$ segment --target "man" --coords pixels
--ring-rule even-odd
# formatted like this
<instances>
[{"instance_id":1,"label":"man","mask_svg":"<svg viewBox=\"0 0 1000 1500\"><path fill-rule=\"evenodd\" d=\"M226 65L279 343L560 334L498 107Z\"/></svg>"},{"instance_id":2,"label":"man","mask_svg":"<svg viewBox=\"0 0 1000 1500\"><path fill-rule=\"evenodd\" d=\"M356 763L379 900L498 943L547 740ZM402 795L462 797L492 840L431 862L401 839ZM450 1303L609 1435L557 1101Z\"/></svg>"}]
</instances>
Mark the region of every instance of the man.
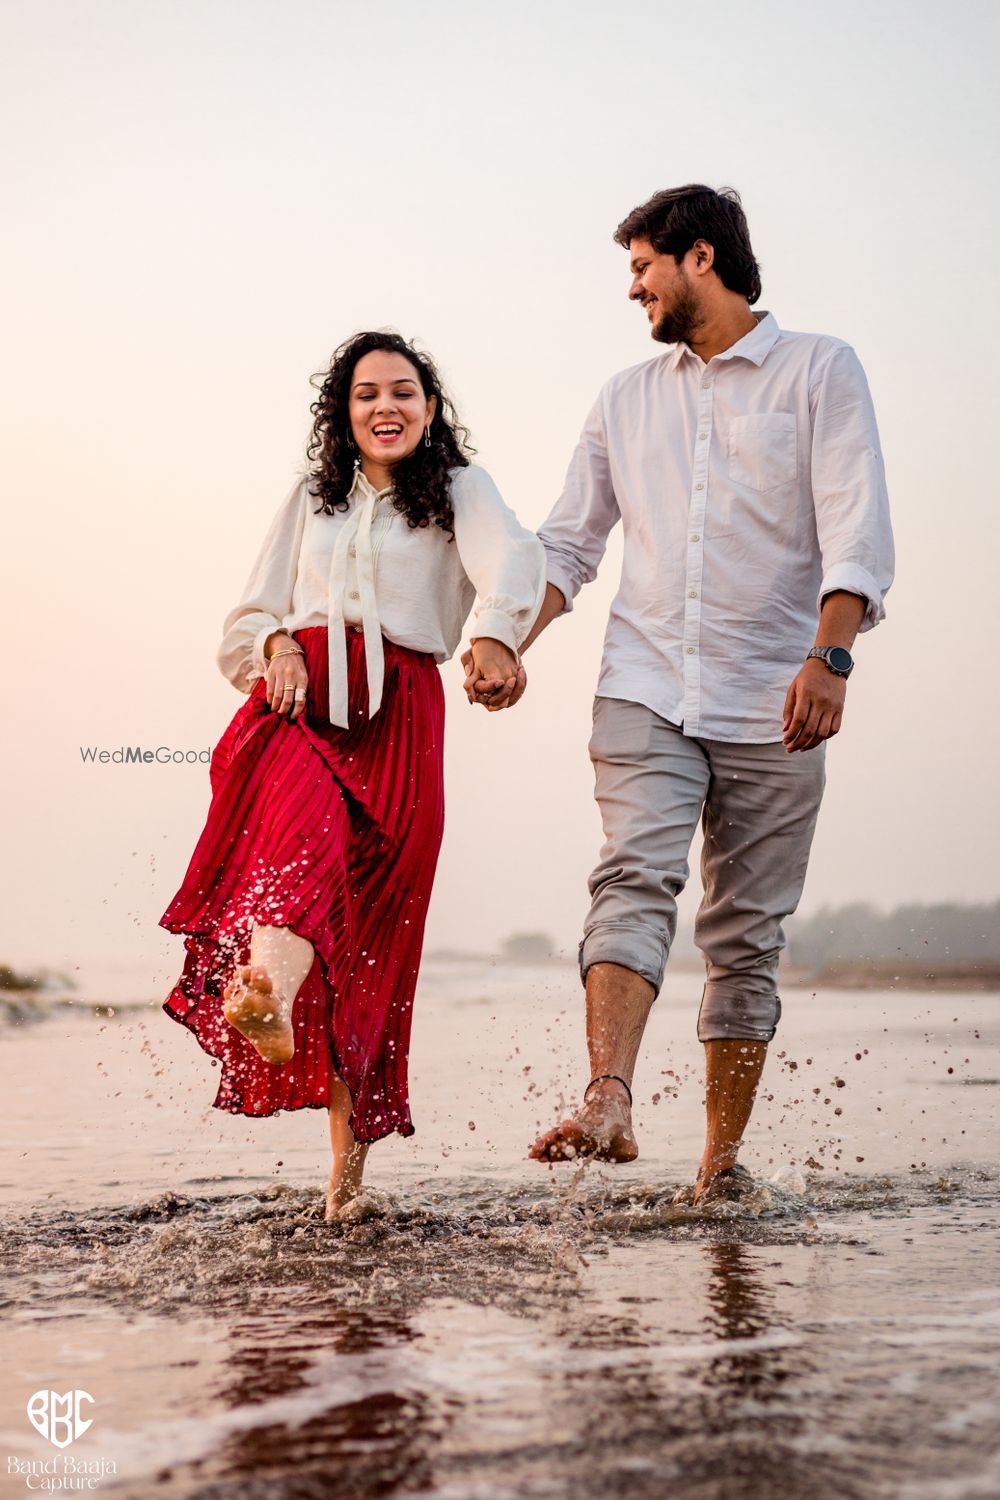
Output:
<instances>
[{"instance_id":1,"label":"man","mask_svg":"<svg viewBox=\"0 0 1000 1500\"><path fill-rule=\"evenodd\" d=\"M770 312L753 312L761 281L739 195L696 184L658 193L620 223L614 238L630 255L630 298L645 309L653 338L670 349L611 378L600 392L571 461L563 493L539 533L547 552L548 592L526 648L595 576L613 526L624 523L622 583L611 607L589 745L605 835L580 949L591 1073L579 1110L533 1144L530 1156L548 1162L588 1155L619 1163L638 1156L631 1120L631 1084L639 1045L675 933L677 896L688 878L688 848L700 817L704 831L703 896L694 931L708 971L697 1022L706 1057L707 1140L695 1183L678 1198L738 1197L752 1181L736 1159L780 1012L777 976L783 921L798 905L824 784L826 743L841 727L855 636L879 622L893 574L893 545L878 432L866 378L852 347L832 336L785 332ZM519 695L523 684L488 684L469 677L469 695L495 708Z\"/></svg>"}]
</instances>

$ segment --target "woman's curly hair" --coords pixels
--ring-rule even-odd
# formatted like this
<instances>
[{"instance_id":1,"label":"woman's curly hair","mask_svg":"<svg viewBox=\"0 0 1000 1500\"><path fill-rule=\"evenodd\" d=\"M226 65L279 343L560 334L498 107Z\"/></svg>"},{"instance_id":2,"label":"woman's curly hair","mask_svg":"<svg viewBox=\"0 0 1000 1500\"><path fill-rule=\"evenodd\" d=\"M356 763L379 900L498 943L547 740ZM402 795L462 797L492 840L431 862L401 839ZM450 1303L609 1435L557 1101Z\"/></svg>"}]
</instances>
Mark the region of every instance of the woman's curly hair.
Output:
<instances>
[{"instance_id":1,"label":"woman's curly hair","mask_svg":"<svg viewBox=\"0 0 1000 1500\"><path fill-rule=\"evenodd\" d=\"M354 371L361 358L376 350L405 356L415 369L426 398L438 398L430 429L430 447L422 437L413 453L392 468L393 502L406 517L410 528L427 527L432 521L454 537L454 514L450 494L449 469L470 464L468 454L477 451L470 446L468 429L460 423L432 360L393 331L359 332L337 347L327 371L314 375L311 382L320 392L310 409L315 418L306 456L314 464L312 494L321 497L323 512L348 509L348 495L354 481L357 453L351 430L348 399Z\"/></svg>"}]
</instances>

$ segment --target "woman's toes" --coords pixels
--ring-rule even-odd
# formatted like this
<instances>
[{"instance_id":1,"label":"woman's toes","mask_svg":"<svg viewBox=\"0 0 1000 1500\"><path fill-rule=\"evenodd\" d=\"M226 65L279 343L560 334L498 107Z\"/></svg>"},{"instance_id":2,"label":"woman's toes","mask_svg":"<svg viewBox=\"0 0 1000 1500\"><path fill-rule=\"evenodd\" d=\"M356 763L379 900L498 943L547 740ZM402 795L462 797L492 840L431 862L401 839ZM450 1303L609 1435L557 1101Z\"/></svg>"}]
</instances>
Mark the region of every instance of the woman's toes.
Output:
<instances>
[{"instance_id":1,"label":"woman's toes","mask_svg":"<svg viewBox=\"0 0 1000 1500\"><path fill-rule=\"evenodd\" d=\"M291 1023L291 1004L275 991L266 970L258 967L244 966L239 971L239 978L226 987L223 1013L227 1021L251 1043L265 1061L279 1065L289 1062L294 1054L294 1041Z\"/></svg>"}]
</instances>

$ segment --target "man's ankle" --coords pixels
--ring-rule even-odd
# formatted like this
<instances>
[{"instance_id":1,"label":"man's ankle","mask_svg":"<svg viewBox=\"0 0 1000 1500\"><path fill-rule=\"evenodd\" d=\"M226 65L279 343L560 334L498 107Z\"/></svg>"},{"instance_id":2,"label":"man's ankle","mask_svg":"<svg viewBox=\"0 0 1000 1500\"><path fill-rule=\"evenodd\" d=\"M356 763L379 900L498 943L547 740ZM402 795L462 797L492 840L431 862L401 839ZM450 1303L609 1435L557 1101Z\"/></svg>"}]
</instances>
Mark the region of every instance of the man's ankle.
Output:
<instances>
[{"instance_id":1,"label":"man's ankle","mask_svg":"<svg viewBox=\"0 0 1000 1500\"><path fill-rule=\"evenodd\" d=\"M729 1152L718 1152L704 1158L699 1168L698 1175L699 1180L714 1176L723 1171L728 1170L736 1165L738 1152L734 1150Z\"/></svg>"},{"instance_id":2,"label":"man's ankle","mask_svg":"<svg viewBox=\"0 0 1000 1500\"><path fill-rule=\"evenodd\" d=\"M594 1077L584 1090L583 1102L588 1103L597 1098L611 1102L620 1103L623 1108L631 1108L631 1097L629 1088L624 1079L616 1075Z\"/></svg>"}]
</instances>

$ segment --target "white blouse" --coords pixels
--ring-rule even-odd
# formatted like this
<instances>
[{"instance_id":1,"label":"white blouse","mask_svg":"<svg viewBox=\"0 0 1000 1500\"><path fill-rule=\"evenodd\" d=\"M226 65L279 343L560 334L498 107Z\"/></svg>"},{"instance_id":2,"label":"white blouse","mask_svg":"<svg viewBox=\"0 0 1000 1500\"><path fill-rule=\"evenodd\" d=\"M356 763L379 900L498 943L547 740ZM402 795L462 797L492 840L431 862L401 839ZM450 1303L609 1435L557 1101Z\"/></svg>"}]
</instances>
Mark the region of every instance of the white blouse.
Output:
<instances>
[{"instance_id":1,"label":"white blouse","mask_svg":"<svg viewBox=\"0 0 1000 1500\"><path fill-rule=\"evenodd\" d=\"M484 468L472 464L450 470L455 539L434 523L413 529L391 500L391 487L376 491L359 468L348 496L349 508L329 514L318 510L320 498L309 493L312 475L298 479L273 519L238 605L226 616L216 662L227 679L246 694L267 669L263 646L272 632L328 624L330 722L348 727L346 624L364 632L371 717L381 704L384 668L382 636L399 645L431 654L439 664L454 655L477 594L472 638L494 637L516 652L532 627L546 592L545 555L540 539L521 525Z\"/></svg>"}]
</instances>

